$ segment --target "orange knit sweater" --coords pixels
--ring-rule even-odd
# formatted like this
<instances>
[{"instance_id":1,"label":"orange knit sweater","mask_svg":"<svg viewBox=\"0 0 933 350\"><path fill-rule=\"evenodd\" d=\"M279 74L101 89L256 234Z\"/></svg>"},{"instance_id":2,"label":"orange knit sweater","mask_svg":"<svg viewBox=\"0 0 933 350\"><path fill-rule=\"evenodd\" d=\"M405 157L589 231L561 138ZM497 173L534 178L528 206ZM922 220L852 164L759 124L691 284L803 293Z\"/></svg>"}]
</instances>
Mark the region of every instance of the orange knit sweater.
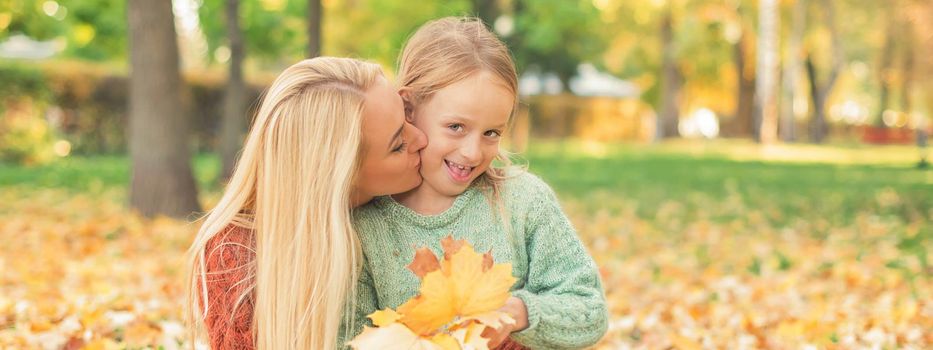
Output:
<instances>
[{"instance_id":1,"label":"orange knit sweater","mask_svg":"<svg viewBox=\"0 0 933 350\"><path fill-rule=\"evenodd\" d=\"M222 232L211 239L208 243L206 249L207 294L210 301L205 321L211 349L224 350L255 350L252 331L252 315L256 291L250 290L245 299L237 306L238 299L253 283L242 282L249 276L254 276L251 263L255 257L255 241L252 232L247 229L230 225ZM496 350L520 350L525 348L509 339Z\"/></svg>"},{"instance_id":2,"label":"orange knit sweater","mask_svg":"<svg viewBox=\"0 0 933 350\"><path fill-rule=\"evenodd\" d=\"M251 350L255 349L252 333L252 316L255 297L255 292L251 290L238 306L237 302L239 298L253 283L246 283L242 281L252 274L250 270L255 256L255 246L253 233L247 229L230 225L222 232L211 239L206 246L206 267L208 310L205 321L211 349L232 350Z\"/></svg>"}]
</instances>

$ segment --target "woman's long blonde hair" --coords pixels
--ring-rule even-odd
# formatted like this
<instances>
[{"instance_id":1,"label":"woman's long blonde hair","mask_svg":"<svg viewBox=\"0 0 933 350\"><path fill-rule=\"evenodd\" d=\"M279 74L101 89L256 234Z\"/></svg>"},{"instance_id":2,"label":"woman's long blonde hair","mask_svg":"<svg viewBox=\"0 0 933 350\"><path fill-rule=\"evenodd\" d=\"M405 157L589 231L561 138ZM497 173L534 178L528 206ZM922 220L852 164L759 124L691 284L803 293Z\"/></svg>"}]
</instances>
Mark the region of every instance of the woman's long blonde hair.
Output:
<instances>
[{"instance_id":1,"label":"woman's long blonde hair","mask_svg":"<svg viewBox=\"0 0 933 350\"><path fill-rule=\"evenodd\" d=\"M359 244L351 224L350 197L361 156L361 130L364 93L382 73L380 66L352 59L322 57L302 61L286 69L273 83L265 94L233 174L219 203L206 217L189 251L188 316L190 327L196 337L204 331L203 319L212 305L207 296L206 248L209 241L231 225L243 227L254 235L256 259L249 264L251 274L241 282L250 286L239 300L254 292L253 333L256 349L334 349L348 295L352 295L361 259Z\"/></svg>"}]
</instances>

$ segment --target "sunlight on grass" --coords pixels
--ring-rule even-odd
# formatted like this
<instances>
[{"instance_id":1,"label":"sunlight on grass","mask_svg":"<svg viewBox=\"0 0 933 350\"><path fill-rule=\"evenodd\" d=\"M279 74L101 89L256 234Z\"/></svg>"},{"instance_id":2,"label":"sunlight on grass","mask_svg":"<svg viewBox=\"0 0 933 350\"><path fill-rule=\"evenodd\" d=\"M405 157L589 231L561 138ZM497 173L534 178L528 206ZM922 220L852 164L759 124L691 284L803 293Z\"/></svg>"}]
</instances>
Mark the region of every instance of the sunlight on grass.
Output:
<instances>
[{"instance_id":1,"label":"sunlight on grass","mask_svg":"<svg viewBox=\"0 0 933 350\"><path fill-rule=\"evenodd\" d=\"M740 161L754 161L800 163L817 163L853 165L862 164L915 166L920 158L921 150L914 146L899 145L893 146L873 146L869 145L853 146L798 144L784 144L762 145L746 140L723 139L709 140L693 140L675 139L656 144L618 143L603 143L588 140L568 141L540 141L530 145L529 150L533 152L575 154L596 158L604 158L614 153L642 153L647 156L659 154L664 155L677 155L695 157L714 157Z\"/></svg>"}]
</instances>

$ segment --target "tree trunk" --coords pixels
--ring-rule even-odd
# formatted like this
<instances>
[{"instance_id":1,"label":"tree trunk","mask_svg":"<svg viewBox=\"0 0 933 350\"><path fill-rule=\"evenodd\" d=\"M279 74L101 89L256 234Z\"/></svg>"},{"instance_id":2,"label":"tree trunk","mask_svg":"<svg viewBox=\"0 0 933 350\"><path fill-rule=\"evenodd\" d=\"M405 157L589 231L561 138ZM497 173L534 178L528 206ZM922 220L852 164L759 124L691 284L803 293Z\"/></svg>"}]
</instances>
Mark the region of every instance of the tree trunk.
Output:
<instances>
[{"instance_id":1,"label":"tree trunk","mask_svg":"<svg viewBox=\"0 0 933 350\"><path fill-rule=\"evenodd\" d=\"M820 83L813 60L812 55L807 54L806 65L808 75L810 82L811 97L813 101L813 114L810 124L810 140L814 143L822 143L828 131L828 126L825 120L825 107L826 101L834 86L843 65L843 54L841 44L835 22L835 13L832 0L821 0L826 18L826 25L830 35L832 55L832 61L829 75L825 82Z\"/></svg>"},{"instance_id":2,"label":"tree trunk","mask_svg":"<svg viewBox=\"0 0 933 350\"><path fill-rule=\"evenodd\" d=\"M737 77L737 93L735 119L735 134L741 136L752 136L757 139L757 129L755 128L754 101L756 82L755 72L749 67L753 67L751 63L747 62L749 55L747 51L751 45L748 33L743 27L739 40L734 46L734 59L736 63Z\"/></svg>"},{"instance_id":3,"label":"tree trunk","mask_svg":"<svg viewBox=\"0 0 933 350\"><path fill-rule=\"evenodd\" d=\"M490 28L494 28L495 21L499 16L499 12L498 5L496 0L472 0L473 12Z\"/></svg>"},{"instance_id":4,"label":"tree trunk","mask_svg":"<svg viewBox=\"0 0 933 350\"><path fill-rule=\"evenodd\" d=\"M227 21L226 26L231 52L228 81L225 92L223 117L221 126L220 149L222 164L221 180L227 180L232 174L240 147L246 130L247 119L245 107L246 91L242 70L242 66L245 54L243 39L239 23L239 0L227 0L225 9Z\"/></svg>"},{"instance_id":5,"label":"tree trunk","mask_svg":"<svg viewBox=\"0 0 933 350\"><path fill-rule=\"evenodd\" d=\"M657 121L658 125L656 139L679 137L678 127L679 117L679 97L682 81L680 72L676 64L675 57L676 50L673 35L673 23L671 6L669 4L662 20L661 33L662 43L662 74L660 102L660 111Z\"/></svg>"},{"instance_id":6,"label":"tree trunk","mask_svg":"<svg viewBox=\"0 0 933 350\"><path fill-rule=\"evenodd\" d=\"M912 96L911 91L915 72L914 69L915 56L914 45L916 45L914 38L914 32L913 28L907 28L904 47L902 68L903 76L901 90L901 109L909 115L912 113Z\"/></svg>"},{"instance_id":7,"label":"tree trunk","mask_svg":"<svg viewBox=\"0 0 933 350\"><path fill-rule=\"evenodd\" d=\"M311 58L321 56L321 35L322 11L321 0L308 0L308 19L307 23L308 25L307 29L308 41L308 57Z\"/></svg>"},{"instance_id":8,"label":"tree trunk","mask_svg":"<svg viewBox=\"0 0 933 350\"><path fill-rule=\"evenodd\" d=\"M878 127L886 127L883 118L883 114L889 107L892 63L895 49L895 32L896 28L895 13L896 9L890 9L887 15L884 44L883 48L880 53L880 58L878 75L880 91L879 96L879 105L876 122ZM888 6L895 6L893 3Z\"/></svg>"},{"instance_id":9,"label":"tree trunk","mask_svg":"<svg viewBox=\"0 0 933 350\"><path fill-rule=\"evenodd\" d=\"M913 124L912 111L913 107L912 98L912 91L915 75L916 47L918 44L915 35L916 31L915 22L919 22L919 19L912 20L908 11L912 11L910 7L906 6L900 9L898 18L901 22L900 31L900 35L902 44L900 52L902 56L901 71L902 75L901 86L901 98L900 107L903 112L907 114L909 120ZM926 20L933 20L933 16Z\"/></svg>"},{"instance_id":10,"label":"tree trunk","mask_svg":"<svg viewBox=\"0 0 933 350\"><path fill-rule=\"evenodd\" d=\"M180 91L182 84L179 71L179 54L171 1L130 0L127 9L128 17L130 56L129 133L129 146L132 162L132 171L129 194L131 206L146 216L165 215L175 217L183 217L200 210L197 200L197 190L190 165L191 160L188 139L188 125L183 113Z\"/></svg>"},{"instance_id":11,"label":"tree trunk","mask_svg":"<svg viewBox=\"0 0 933 350\"><path fill-rule=\"evenodd\" d=\"M757 107L760 118L758 141L765 144L774 143L777 139L777 119L778 107L777 103L778 81L778 35L780 23L776 0L760 0L759 11L759 31L757 69L758 75L756 91L758 92Z\"/></svg>"},{"instance_id":12,"label":"tree trunk","mask_svg":"<svg viewBox=\"0 0 933 350\"><path fill-rule=\"evenodd\" d=\"M793 142L796 138L796 131L794 106L797 96L796 89L801 68L801 44L806 26L806 22L807 0L796 0L792 16L792 31L788 47L784 69L783 86L784 94L781 112L781 121L779 130L782 140L786 142Z\"/></svg>"},{"instance_id":13,"label":"tree trunk","mask_svg":"<svg viewBox=\"0 0 933 350\"><path fill-rule=\"evenodd\" d=\"M511 15L513 22L512 32L503 38L507 46L514 55L520 52L519 48L525 47L524 34L525 28L519 25L519 20L526 10L524 0L512 0L511 7ZM521 77L527 67L525 67L525 63L523 57L517 56L513 56L516 66L518 76Z\"/></svg>"},{"instance_id":14,"label":"tree trunk","mask_svg":"<svg viewBox=\"0 0 933 350\"><path fill-rule=\"evenodd\" d=\"M810 123L810 141L814 143L821 143L826 133L825 112L824 104L825 100L818 83L818 79L815 66L812 57L808 54L806 61L806 67L809 79L811 97L813 104L813 114Z\"/></svg>"}]
</instances>

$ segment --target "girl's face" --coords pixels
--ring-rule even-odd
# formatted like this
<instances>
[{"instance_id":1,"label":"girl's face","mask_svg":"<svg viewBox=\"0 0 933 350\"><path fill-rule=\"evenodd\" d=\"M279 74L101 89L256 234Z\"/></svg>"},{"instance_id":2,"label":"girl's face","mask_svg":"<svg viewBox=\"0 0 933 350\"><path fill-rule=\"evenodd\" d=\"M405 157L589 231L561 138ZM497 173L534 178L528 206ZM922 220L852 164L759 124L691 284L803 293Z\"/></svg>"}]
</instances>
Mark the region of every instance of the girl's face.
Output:
<instances>
[{"instance_id":1,"label":"girl's face","mask_svg":"<svg viewBox=\"0 0 933 350\"><path fill-rule=\"evenodd\" d=\"M424 132L428 139L428 144L421 152L422 165L421 172L423 179L422 188L443 196L454 197L464 192L473 181L487 170L499 151L500 138L504 133L512 111L515 98L501 79L486 71L481 71L465 79L441 89L419 105L413 107L412 114L414 125ZM402 89L402 96L407 97L409 91Z\"/></svg>"},{"instance_id":2,"label":"girl's face","mask_svg":"<svg viewBox=\"0 0 933 350\"><path fill-rule=\"evenodd\" d=\"M351 203L354 207L363 204L376 196L401 193L417 187L422 181L419 171L420 163L419 151L427 144L422 132L406 121L403 102L397 92L388 84L384 78L380 77L375 85L366 92L363 108L361 138L362 156L361 165L353 191Z\"/></svg>"}]
</instances>

